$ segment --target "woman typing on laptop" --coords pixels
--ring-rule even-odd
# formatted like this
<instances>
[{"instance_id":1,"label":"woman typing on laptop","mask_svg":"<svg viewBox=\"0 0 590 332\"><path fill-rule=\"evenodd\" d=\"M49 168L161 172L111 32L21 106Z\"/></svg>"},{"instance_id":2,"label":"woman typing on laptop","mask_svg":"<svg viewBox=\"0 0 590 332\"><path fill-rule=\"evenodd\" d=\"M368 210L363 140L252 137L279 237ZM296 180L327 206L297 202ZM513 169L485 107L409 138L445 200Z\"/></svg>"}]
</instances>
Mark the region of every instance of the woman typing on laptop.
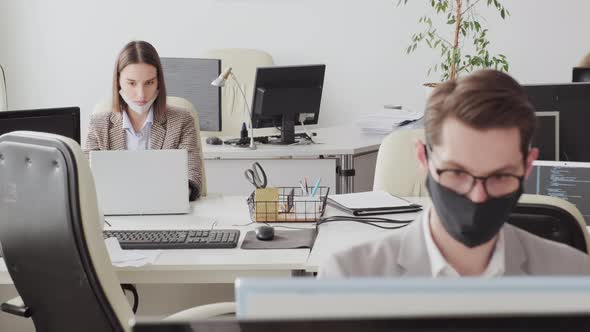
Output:
<instances>
[{"instance_id":1,"label":"woman typing on laptop","mask_svg":"<svg viewBox=\"0 0 590 332\"><path fill-rule=\"evenodd\" d=\"M134 150L183 149L187 150L188 158L189 200L194 200L200 196L202 180L200 151L197 144L197 133L192 115L184 110L168 106L166 102L166 90L161 62L158 53L152 45L144 41L132 41L123 48L118 57L115 67L113 79L113 90L111 112L94 114L91 119L85 150L86 154L94 150Z\"/></svg>"}]
</instances>

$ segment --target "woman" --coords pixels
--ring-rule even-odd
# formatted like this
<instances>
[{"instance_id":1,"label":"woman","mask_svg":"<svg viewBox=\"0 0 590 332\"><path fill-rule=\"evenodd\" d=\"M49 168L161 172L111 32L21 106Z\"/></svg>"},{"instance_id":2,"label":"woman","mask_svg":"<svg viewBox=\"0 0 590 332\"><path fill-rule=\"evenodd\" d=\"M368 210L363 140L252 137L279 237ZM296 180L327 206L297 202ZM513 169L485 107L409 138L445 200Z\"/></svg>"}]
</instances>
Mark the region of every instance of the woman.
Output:
<instances>
[{"instance_id":1,"label":"woman","mask_svg":"<svg viewBox=\"0 0 590 332\"><path fill-rule=\"evenodd\" d=\"M161 62L158 53L152 45L144 41L132 41L123 48L118 57L115 67L113 80L112 103L112 112L93 114L90 124L85 151L100 150L186 149L188 153L189 184L191 201L199 197L201 192L201 158L197 143L197 137L195 125L193 118L189 112L166 105L166 90Z\"/></svg>"}]
</instances>

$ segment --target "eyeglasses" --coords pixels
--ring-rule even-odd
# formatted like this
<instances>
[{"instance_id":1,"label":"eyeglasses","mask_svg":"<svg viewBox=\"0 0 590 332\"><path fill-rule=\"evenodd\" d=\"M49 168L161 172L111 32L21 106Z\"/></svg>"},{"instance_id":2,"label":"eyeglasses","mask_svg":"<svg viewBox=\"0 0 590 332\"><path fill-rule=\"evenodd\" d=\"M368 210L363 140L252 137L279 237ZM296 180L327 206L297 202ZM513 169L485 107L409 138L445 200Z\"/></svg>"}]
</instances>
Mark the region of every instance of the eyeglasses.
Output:
<instances>
[{"instance_id":1,"label":"eyeglasses","mask_svg":"<svg viewBox=\"0 0 590 332\"><path fill-rule=\"evenodd\" d=\"M483 177L473 175L466 171L457 169L435 169L435 170L439 177L439 183L444 186L462 195L466 195L471 192L476 183L477 180L482 181L486 194L492 197L499 197L507 195L517 191L520 187L524 177L511 174L498 173Z\"/></svg>"},{"instance_id":2,"label":"eyeglasses","mask_svg":"<svg viewBox=\"0 0 590 332\"><path fill-rule=\"evenodd\" d=\"M486 194L491 197L499 197L507 195L517 191L520 187L525 176L522 176L505 173L497 173L486 176L475 176L464 170L458 169L444 169L434 168L438 176L438 181L441 185L454 191L461 195L466 195L472 191L475 185L477 180L482 181ZM431 148L427 148L430 152L432 152Z\"/></svg>"}]
</instances>

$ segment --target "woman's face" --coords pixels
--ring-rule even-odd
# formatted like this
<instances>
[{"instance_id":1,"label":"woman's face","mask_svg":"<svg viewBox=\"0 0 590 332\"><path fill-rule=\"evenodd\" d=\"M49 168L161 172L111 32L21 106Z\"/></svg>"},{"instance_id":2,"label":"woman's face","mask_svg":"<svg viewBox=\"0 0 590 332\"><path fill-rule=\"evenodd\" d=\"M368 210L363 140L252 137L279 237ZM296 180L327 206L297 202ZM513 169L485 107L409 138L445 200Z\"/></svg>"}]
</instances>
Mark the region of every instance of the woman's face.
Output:
<instances>
[{"instance_id":1,"label":"woman's face","mask_svg":"<svg viewBox=\"0 0 590 332\"><path fill-rule=\"evenodd\" d=\"M135 103L142 106L155 97L158 89L157 68L149 64L141 63L137 64L126 65L120 73L119 83L122 91L129 99Z\"/></svg>"}]
</instances>

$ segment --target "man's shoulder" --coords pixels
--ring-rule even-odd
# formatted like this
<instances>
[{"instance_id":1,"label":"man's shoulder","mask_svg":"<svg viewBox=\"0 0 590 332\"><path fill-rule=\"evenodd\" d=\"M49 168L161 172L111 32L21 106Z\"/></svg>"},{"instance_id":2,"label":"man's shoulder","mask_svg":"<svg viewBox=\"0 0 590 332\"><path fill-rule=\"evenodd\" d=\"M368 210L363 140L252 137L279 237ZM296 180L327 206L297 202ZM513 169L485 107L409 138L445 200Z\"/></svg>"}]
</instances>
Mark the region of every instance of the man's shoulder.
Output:
<instances>
[{"instance_id":1,"label":"man's shoulder","mask_svg":"<svg viewBox=\"0 0 590 332\"><path fill-rule=\"evenodd\" d=\"M321 264L319 275L322 278L342 277L385 276L393 276L401 274L401 269L397 263L402 240L408 229L404 228L378 238L358 244L337 252L333 254Z\"/></svg>"},{"instance_id":2,"label":"man's shoulder","mask_svg":"<svg viewBox=\"0 0 590 332\"><path fill-rule=\"evenodd\" d=\"M509 225L509 229L516 235L516 241L519 241L525 251L527 262L527 266L529 273L533 275L570 274L590 274L590 256L586 253L565 244L545 239L514 226Z\"/></svg>"}]
</instances>

